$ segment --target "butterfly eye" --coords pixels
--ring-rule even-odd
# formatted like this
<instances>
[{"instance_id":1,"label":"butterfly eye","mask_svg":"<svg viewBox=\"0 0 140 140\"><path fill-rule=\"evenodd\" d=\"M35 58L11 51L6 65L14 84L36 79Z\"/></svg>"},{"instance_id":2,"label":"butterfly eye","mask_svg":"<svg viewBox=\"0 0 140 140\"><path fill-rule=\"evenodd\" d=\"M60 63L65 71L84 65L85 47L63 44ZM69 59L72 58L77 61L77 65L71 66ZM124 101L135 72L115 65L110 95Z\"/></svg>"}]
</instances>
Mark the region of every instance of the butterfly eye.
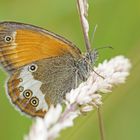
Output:
<instances>
[{"instance_id":1,"label":"butterfly eye","mask_svg":"<svg viewBox=\"0 0 140 140\"><path fill-rule=\"evenodd\" d=\"M23 96L27 99L31 98L32 94L33 94L32 91L28 89L29 90L26 90L23 92Z\"/></svg>"},{"instance_id":2,"label":"butterfly eye","mask_svg":"<svg viewBox=\"0 0 140 140\"><path fill-rule=\"evenodd\" d=\"M35 72L37 70L38 66L35 64L33 64L29 66L29 71L31 72Z\"/></svg>"},{"instance_id":3,"label":"butterfly eye","mask_svg":"<svg viewBox=\"0 0 140 140\"><path fill-rule=\"evenodd\" d=\"M37 107L39 103L39 99L36 97L32 97L34 98L31 98L30 102L32 106Z\"/></svg>"},{"instance_id":4,"label":"butterfly eye","mask_svg":"<svg viewBox=\"0 0 140 140\"><path fill-rule=\"evenodd\" d=\"M5 42L9 43L10 42L12 41L12 37L10 36L5 36L5 39L4 37Z\"/></svg>"}]
</instances>

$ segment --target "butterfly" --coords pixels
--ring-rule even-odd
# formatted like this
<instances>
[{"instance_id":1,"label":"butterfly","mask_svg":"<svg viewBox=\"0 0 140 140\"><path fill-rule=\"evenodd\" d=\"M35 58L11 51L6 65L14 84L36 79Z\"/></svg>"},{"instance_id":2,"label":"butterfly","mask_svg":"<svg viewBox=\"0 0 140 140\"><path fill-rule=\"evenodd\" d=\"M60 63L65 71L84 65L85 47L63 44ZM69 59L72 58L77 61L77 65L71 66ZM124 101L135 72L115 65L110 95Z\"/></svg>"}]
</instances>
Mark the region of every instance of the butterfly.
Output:
<instances>
[{"instance_id":1,"label":"butterfly","mask_svg":"<svg viewBox=\"0 0 140 140\"><path fill-rule=\"evenodd\" d=\"M9 75L9 78L6 84L7 92L10 99L13 104L18 107L20 111L31 116L36 117L34 116L42 117L46 114L49 109L51 105L56 105L62 102L68 92L72 89L77 87L80 82L85 81L88 77L91 70L90 66L94 61L96 56L96 52L82 54L79 48L76 47L73 43L62 37L47 30L32 25L14 22L0 22L0 64Z\"/></svg>"}]
</instances>

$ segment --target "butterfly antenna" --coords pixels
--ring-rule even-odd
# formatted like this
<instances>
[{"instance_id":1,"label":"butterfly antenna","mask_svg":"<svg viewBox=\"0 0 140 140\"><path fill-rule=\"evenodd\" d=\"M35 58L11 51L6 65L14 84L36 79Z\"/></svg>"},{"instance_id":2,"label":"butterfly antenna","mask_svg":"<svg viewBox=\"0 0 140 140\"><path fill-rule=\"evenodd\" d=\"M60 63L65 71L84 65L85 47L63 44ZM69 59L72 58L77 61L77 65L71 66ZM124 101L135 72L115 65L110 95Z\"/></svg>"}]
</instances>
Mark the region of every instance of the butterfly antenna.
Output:
<instances>
[{"instance_id":1,"label":"butterfly antenna","mask_svg":"<svg viewBox=\"0 0 140 140\"><path fill-rule=\"evenodd\" d=\"M90 63L91 62L89 62L86 60L85 60L88 64L94 73L95 72L95 74L102 78L103 79L105 79L103 76L96 72L92 66Z\"/></svg>"},{"instance_id":2,"label":"butterfly antenna","mask_svg":"<svg viewBox=\"0 0 140 140\"><path fill-rule=\"evenodd\" d=\"M96 72L94 73L103 79L105 79L103 76L98 73L91 67L93 72Z\"/></svg>"},{"instance_id":3,"label":"butterfly antenna","mask_svg":"<svg viewBox=\"0 0 140 140\"><path fill-rule=\"evenodd\" d=\"M111 46L110 45L106 46L97 48L94 49L97 51L103 49L107 49L105 48L110 49L115 49Z\"/></svg>"}]
</instances>

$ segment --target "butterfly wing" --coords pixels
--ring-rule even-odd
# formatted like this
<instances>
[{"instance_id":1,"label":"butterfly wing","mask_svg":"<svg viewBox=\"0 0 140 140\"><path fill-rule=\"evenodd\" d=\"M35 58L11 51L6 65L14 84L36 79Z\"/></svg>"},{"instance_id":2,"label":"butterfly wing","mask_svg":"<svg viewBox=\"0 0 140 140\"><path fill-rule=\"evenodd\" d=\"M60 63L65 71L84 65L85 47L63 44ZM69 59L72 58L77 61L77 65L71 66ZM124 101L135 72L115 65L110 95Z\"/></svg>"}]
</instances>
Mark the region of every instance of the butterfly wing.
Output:
<instances>
[{"instance_id":1,"label":"butterfly wing","mask_svg":"<svg viewBox=\"0 0 140 140\"><path fill-rule=\"evenodd\" d=\"M2 65L8 72L12 72L23 66L31 63L34 61L40 60L46 58L61 56L65 54L69 54L76 59L77 58L81 57L81 53L79 49L73 44L65 39L55 34L41 28L26 24L11 22L1 22L0 25L0 61Z\"/></svg>"},{"instance_id":2,"label":"butterfly wing","mask_svg":"<svg viewBox=\"0 0 140 140\"><path fill-rule=\"evenodd\" d=\"M66 93L70 91L73 87L74 89L77 80L76 77L76 71L74 67L74 61L71 56L66 55L68 56L49 58L40 60L33 63L25 66L16 72L12 75L8 82L8 93L11 98L12 102L18 106L20 110L32 116L37 116L44 117L45 114L48 110L51 104L56 105L57 103L61 103L64 98Z\"/></svg>"},{"instance_id":3,"label":"butterfly wing","mask_svg":"<svg viewBox=\"0 0 140 140\"><path fill-rule=\"evenodd\" d=\"M81 53L79 49L75 47L72 43L61 37L55 34L41 28L30 25L18 23L10 22L2 22L0 25L0 62L5 69L7 70L10 75L10 79L8 81L7 85L7 89L8 93L11 98L12 102L18 106L20 110L32 116L38 116L43 117L46 112L51 104L55 105L61 102L67 92L74 88L76 83L75 82L76 72L74 63L81 58Z\"/></svg>"}]
</instances>

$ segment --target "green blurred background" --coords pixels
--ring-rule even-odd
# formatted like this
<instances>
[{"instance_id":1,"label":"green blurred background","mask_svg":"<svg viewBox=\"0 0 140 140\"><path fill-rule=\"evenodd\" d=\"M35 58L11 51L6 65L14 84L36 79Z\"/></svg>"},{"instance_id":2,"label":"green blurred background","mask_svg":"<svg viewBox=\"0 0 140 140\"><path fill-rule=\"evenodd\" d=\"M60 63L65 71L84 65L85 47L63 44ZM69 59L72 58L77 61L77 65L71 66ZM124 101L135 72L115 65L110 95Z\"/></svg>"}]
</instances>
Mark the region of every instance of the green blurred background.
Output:
<instances>
[{"instance_id":1,"label":"green blurred background","mask_svg":"<svg viewBox=\"0 0 140 140\"><path fill-rule=\"evenodd\" d=\"M108 59L117 55L123 54L131 60L133 67L131 70L131 74L127 80L125 84L116 87L111 94L107 95L107 96L104 100L103 109L103 113L106 136L106 140L140 140L140 69L140 0L89 0L90 7L89 8L90 36L91 37L95 24L98 24L98 28L95 36L94 41L93 47L99 47L108 45L112 45L114 48L114 50L104 50L100 51L100 57L98 62ZM32 24L43 27L56 33L59 34L72 41L84 52L84 43L76 7L76 0L14 0L0 0L0 21L15 21ZM25 116L21 116L14 108L10 103L6 95L4 87L5 81L7 77L5 73L0 69L0 140L22 140L24 135L27 134L32 123L31 119ZM64 130L58 140L100 140L99 133L97 114L95 110L87 115L76 119L74 127Z\"/></svg>"}]
</instances>

